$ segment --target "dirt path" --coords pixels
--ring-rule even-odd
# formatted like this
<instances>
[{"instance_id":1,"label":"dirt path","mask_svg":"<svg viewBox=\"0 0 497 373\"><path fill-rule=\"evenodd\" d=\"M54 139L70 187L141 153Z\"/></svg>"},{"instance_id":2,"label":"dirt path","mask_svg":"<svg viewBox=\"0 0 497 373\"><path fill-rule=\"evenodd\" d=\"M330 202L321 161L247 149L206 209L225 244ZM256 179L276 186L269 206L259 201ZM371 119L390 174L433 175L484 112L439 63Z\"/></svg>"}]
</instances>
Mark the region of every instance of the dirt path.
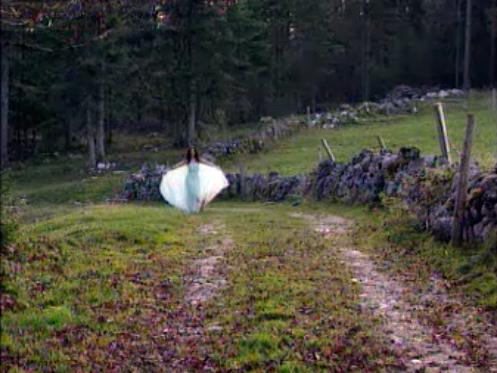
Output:
<instances>
[{"instance_id":1,"label":"dirt path","mask_svg":"<svg viewBox=\"0 0 497 373\"><path fill-rule=\"evenodd\" d=\"M215 226L211 224L207 224L200 227L200 235L208 241L211 236L216 236L216 242L202 249L202 257L195 260L191 268L191 273L187 278L185 301L194 306L200 305L214 297L218 291L226 285L226 281L220 269L220 263L223 259L225 253L233 247L234 243L231 238L220 235L223 230L223 226Z\"/></svg>"},{"instance_id":2,"label":"dirt path","mask_svg":"<svg viewBox=\"0 0 497 373\"><path fill-rule=\"evenodd\" d=\"M361 306L366 310L381 318L384 332L395 350L399 352L404 357L403 362L409 372L427 371L432 372L448 371L453 372L474 372L478 371L497 372L497 339L485 330L491 326L479 320L479 336L482 352L486 359L485 368L477 369L471 359L470 352L450 340L446 340L440 331L423 321L425 315L434 302L442 302L449 303L449 296L439 282L434 281L429 292L423 294L421 298L412 297L414 290L397 279L393 279L377 270L375 263L367 254L351 248L343 247L339 249L345 265L349 266L354 276L353 281L361 285ZM348 231L352 223L342 218L333 216L317 217L312 215L294 214L293 217L306 219L314 226L316 231L330 238L342 235ZM467 312L450 315L452 327L458 327L464 330L467 322L474 324L477 319L477 315Z\"/></svg>"},{"instance_id":3,"label":"dirt path","mask_svg":"<svg viewBox=\"0 0 497 373\"><path fill-rule=\"evenodd\" d=\"M149 304L138 310L128 319L133 332L122 332L119 339L110 345L107 352L110 360L110 371L121 371L122 367L134 367L138 370L125 370L123 371L173 372L218 371L218 362L214 360L208 346L212 344L213 332L218 332L215 325L211 325L206 322L206 303L217 295L226 282L221 264L224 254L233 247L233 241L225 235L223 226L219 224L200 225L198 245L195 249L197 258L187 264L183 279L183 290L176 290L171 282L157 279L157 283L146 285L154 288L154 297Z\"/></svg>"},{"instance_id":4,"label":"dirt path","mask_svg":"<svg viewBox=\"0 0 497 373\"><path fill-rule=\"evenodd\" d=\"M185 294L183 303L179 306L174 316L169 319L173 321L163 330L164 334L173 336L174 349L165 361L170 372L200 371L217 371L216 362L214 362L207 347L210 338L205 332L212 331L219 332L221 328L217 325L206 325L204 305L217 295L226 284L226 280L221 266L225 253L233 247L234 243L232 239L225 236L224 227L218 224L206 224L199 227L199 234L201 238L198 250L200 257L194 260L187 271L185 278Z\"/></svg>"}]
</instances>

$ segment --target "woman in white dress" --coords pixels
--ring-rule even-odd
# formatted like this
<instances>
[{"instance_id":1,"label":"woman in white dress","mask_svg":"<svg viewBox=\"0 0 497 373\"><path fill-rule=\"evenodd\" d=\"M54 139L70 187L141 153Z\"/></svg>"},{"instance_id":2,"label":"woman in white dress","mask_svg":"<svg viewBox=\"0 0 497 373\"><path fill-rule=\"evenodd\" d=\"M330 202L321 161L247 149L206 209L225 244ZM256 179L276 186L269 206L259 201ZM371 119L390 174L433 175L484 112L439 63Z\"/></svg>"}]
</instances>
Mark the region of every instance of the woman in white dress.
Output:
<instances>
[{"instance_id":1,"label":"woman in white dress","mask_svg":"<svg viewBox=\"0 0 497 373\"><path fill-rule=\"evenodd\" d=\"M191 146L187 151L185 160L174 167L163 176L160 187L160 191L164 199L172 205L186 212L191 213L202 211L204 207L218 195L229 184L222 170L218 167L199 157L198 151Z\"/></svg>"}]
</instances>

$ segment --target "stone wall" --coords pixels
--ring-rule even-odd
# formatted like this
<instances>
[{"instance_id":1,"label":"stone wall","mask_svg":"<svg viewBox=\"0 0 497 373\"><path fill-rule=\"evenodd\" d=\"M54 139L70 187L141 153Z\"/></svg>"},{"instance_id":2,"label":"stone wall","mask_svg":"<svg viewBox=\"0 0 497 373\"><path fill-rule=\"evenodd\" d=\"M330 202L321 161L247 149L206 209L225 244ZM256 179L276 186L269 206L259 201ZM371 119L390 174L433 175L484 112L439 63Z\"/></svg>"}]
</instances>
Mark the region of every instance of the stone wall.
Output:
<instances>
[{"instance_id":1,"label":"stone wall","mask_svg":"<svg viewBox=\"0 0 497 373\"><path fill-rule=\"evenodd\" d=\"M332 200L348 203L381 203L383 196L398 198L413 212L423 226L441 240L450 240L456 180L458 175L444 163L443 159L432 156L422 157L417 148L402 148L397 154L386 150L376 153L365 149L346 164L324 161L309 175L282 176L275 172L266 175L258 174L249 175L227 174L230 186L222 192L220 198L237 198L249 201L273 201L293 200L296 204L303 197L310 197L320 200ZM375 103L363 103L355 106L343 105L335 112L325 116L314 115L310 124L293 118L287 118L276 121L270 118L264 119L265 125L263 129L248 136L211 144L203 148L203 155L210 159L248 153L257 153L283 137L290 136L305 126L318 124L326 128L353 122L356 118L386 114L413 113L416 109L416 102L462 95L462 90L422 90L400 85L383 99ZM464 239L468 242L485 241L497 228L497 170L482 172L472 164L465 220ZM168 170L163 166L143 166L140 171L128 177L121 197L128 200L162 201L159 191L160 178Z\"/></svg>"},{"instance_id":2,"label":"stone wall","mask_svg":"<svg viewBox=\"0 0 497 373\"><path fill-rule=\"evenodd\" d=\"M364 204L381 203L384 196L395 197L402 201L417 218L422 226L431 231L438 239L449 240L454 206L455 187L458 175L439 158L431 156L422 157L417 148L402 148L397 154L386 150L376 154L370 150L364 150L354 157L350 163L344 164L327 161L321 162L310 175L282 176L275 172L266 175L258 174L249 175L227 174L230 185L221 193L220 198L234 198L250 201L268 201L277 202L288 200L298 203L302 197L313 198L320 201L334 201ZM488 172L481 172L476 165L472 165L468 193L468 202L465 214L464 240L468 242L482 241L490 237L497 229L497 168ZM145 167L141 171L129 176L124 188L123 197L129 200L162 200L159 191L160 180L165 168L157 165L154 169Z\"/></svg>"},{"instance_id":3,"label":"stone wall","mask_svg":"<svg viewBox=\"0 0 497 373\"><path fill-rule=\"evenodd\" d=\"M167 167L163 165L152 165L144 164L138 172L130 174L125 181L120 197L120 199L131 201L131 200L146 201L159 201L163 200L159 188L162 177L167 171Z\"/></svg>"},{"instance_id":4,"label":"stone wall","mask_svg":"<svg viewBox=\"0 0 497 373\"><path fill-rule=\"evenodd\" d=\"M262 118L263 125L262 129L244 137L239 137L226 141L218 141L208 145L202 149L202 156L212 159L243 154L252 154L257 153L269 147L274 142L278 141L283 138L291 136L306 125L295 118L290 117L277 120L270 118Z\"/></svg>"},{"instance_id":5,"label":"stone wall","mask_svg":"<svg viewBox=\"0 0 497 373\"><path fill-rule=\"evenodd\" d=\"M336 110L323 113L316 113L311 115L310 119L300 120L295 117L289 117L276 120L269 117L261 119L263 128L247 136L238 137L227 141L218 141L203 147L203 155L211 159L240 154L249 154L257 153L267 148L274 142L294 134L304 127L311 127L334 128L349 124L357 124L377 116L407 114L416 114L418 103L424 101L464 95L463 91L456 89L450 89L446 90L413 88L405 85L401 85L396 87L382 99L375 102L365 102L354 105L342 104Z\"/></svg>"},{"instance_id":6,"label":"stone wall","mask_svg":"<svg viewBox=\"0 0 497 373\"><path fill-rule=\"evenodd\" d=\"M452 97L459 97L464 95L464 91L456 89L449 89L445 90L430 88L423 89L410 87L405 85L401 85L396 87L382 99L374 102L365 102L354 105L344 104L340 105L336 110L328 111L324 113L316 113L311 116L311 126L318 126L323 128L330 129L349 124L357 124L362 123L373 117L406 114L413 114L417 113L419 104L424 101L437 100Z\"/></svg>"},{"instance_id":7,"label":"stone wall","mask_svg":"<svg viewBox=\"0 0 497 373\"><path fill-rule=\"evenodd\" d=\"M281 176L276 172L272 172L267 175L263 175L258 173L251 175L243 176L239 173L233 174L226 174L230 185L221 193L220 197L225 199L234 198L241 199L245 201L264 201L279 202L292 199L298 201L302 196L306 195L310 187L310 178L304 175L290 176Z\"/></svg>"},{"instance_id":8,"label":"stone wall","mask_svg":"<svg viewBox=\"0 0 497 373\"><path fill-rule=\"evenodd\" d=\"M321 163L312 175L312 192L314 197L319 200L329 199L349 203L380 203L383 196L396 197L404 203L417 218L422 226L431 231L438 239L448 241L450 237L458 174L444 163L442 159L435 157L421 157L417 148L403 148L396 154L386 151L375 153L368 150L363 151L348 164L344 165L326 161ZM474 163L470 169L470 181L468 189L468 202L465 212L464 240L468 242L484 241L497 231L497 169L482 173Z\"/></svg>"}]
</instances>

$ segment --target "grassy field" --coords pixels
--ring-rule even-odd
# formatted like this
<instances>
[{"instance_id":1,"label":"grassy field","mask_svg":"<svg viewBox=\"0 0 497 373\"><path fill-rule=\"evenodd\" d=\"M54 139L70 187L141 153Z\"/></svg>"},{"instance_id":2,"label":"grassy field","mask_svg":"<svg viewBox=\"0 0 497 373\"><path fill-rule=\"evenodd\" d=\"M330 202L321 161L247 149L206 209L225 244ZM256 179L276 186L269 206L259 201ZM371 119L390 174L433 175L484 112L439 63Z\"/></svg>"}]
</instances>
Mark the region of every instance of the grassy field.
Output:
<instances>
[{"instance_id":1,"label":"grassy field","mask_svg":"<svg viewBox=\"0 0 497 373\"><path fill-rule=\"evenodd\" d=\"M221 204L201 218L207 221L219 220L225 223L229 235L237 244L227 257L229 285L223 295L223 299L208 312L214 315L213 322L221 326L231 342L227 345L216 343L214 350L227 369L249 371L312 372L320 371L377 370L395 366L398 357L390 350L378 331L378 322L366 313L358 312L360 288L352 279L351 273L342 265L334 248L349 244L350 237L336 236L333 242L327 242L306 225L302 220L292 217L292 213L310 210L282 205L273 206L257 205L241 214L242 205ZM327 211L341 211L339 206Z\"/></svg>"},{"instance_id":2,"label":"grassy field","mask_svg":"<svg viewBox=\"0 0 497 373\"><path fill-rule=\"evenodd\" d=\"M2 257L3 305L8 304L1 317L3 371L16 366L28 369L68 372L80 367L97 370L144 368L160 372L159 362L175 362L189 372L206 363L215 370L236 370L260 372L375 371L402 369L399 351L393 350L379 329L379 321L359 308L361 288L338 256L337 247L356 247L368 253L392 273L407 275L419 289L429 288L431 274L436 270L452 281L454 294L465 292L470 303L495 309L497 302L497 282L486 250L460 251L435 242L425 234L416 231L405 214L355 207L307 202L300 206L215 202L202 215L188 216L161 204L97 205L68 209L40 222L22 225L16 244ZM227 284L213 300L199 308L184 303L192 261L203 256L228 236L235 244L224 256L222 270ZM307 226L306 221L293 217L295 213L339 215L357 222L351 235L337 235L326 241ZM212 225L219 233L209 239L199 233L199 226Z\"/></svg>"},{"instance_id":3,"label":"grassy field","mask_svg":"<svg viewBox=\"0 0 497 373\"><path fill-rule=\"evenodd\" d=\"M70 212L37 224L23 226L16 244L2 262L4 294L13 301L14 312L4 312L1 319L2 335L2 348L7 350L9 356L20 356L24 366L32 366L38 369L48 368L60 371L70 371L68 363L86 366L91 361L97 365L102 363L107 357L98 349L113 340L124 330L139 327L129 324L129 317L136 312L148 312L147 305L161 286L148 280L169 281L173 292L180 284L181 265L188 257L184 242L179 238L183 236L182 224L178 222L178 213L172 210L167 211L161 206L95 206L90 208L75 208ZM141 222L139 230L136 225L137 221Z\"/></svg>"},{"instance_id":4,"label":"grassy field","mask_svg":"<svg viewBox=\"0 0 497 373\"><path fill-rule=\"evenodd\" d=\"M436 129L434 112L431 104L424 103L420 107L420 111L415 115L386 117L369 121L363 124L345 126L338 129L320 129L308 130L297 136L281 141L276 148L268 154L249 155L242 160L250 171L266 172L273 170L289 175L307 172L314 167L319 160L319 153L326 156L320 145L321 138L326 138L331 146L336 157L339 162L347 162L356 154L363 149L379 149L376 135L382 136L388 148L395 151L404 146L415 146L421 149L423 154L440 154ZM490 104L490 95L483 93L474 93L470 100L456 99L446 100L444 105L447 118L448 132L455 159L457 159L463 143L467 113L474 113L477 119L477 125L474 136L474 150L475 159L485 168L492 166L495 162L497 150L497 114L492 112ZM228 164L231 169L236 169L236 165Z\"/></svg>"},{"instance_id":5,"label":"grassy field","mask_svg":"<svg viewBox=\"0 0 497 373\"><path fill-rule=\"evenodd\" d=\"M207 357L220 369L237 369L263 371L270 369L285 372L356 368L373 369L395 365L396 359L376 329L376 321L365 313L358 313L358 287L350 278L350 272L336 259L336 253L301 221L288 215L296 209L282 204L269 209L263 205L246 206L229 203L217 203L204 215L188 216L161 205L99 205L83 208L37 223L23 226L16 244L3 261L4 293L13 305L1 318L4 364L38 370L69 371L79 366L107 369L119 367L145 366L149 357L169 351L179 360L186 358L201 361ZM237 245L226 255L225 268L229 284L220 297L203 311L179 306L185 294L184 278L188 263L206 249L207 242L199 236L196 228L204 223L223 227L223 235L231 237ZM177 322L187 313L201 318L205 325L216 325L224 330L221 338L214 329L203 338L202 348L185 346ZM153 361L149 361L151 371L157 368Z\"/></svg>"},{"instance_id":6,"label":"grassy field","mask_svg":"<svg viewBox=\"0 0 497 373\"><path fill-rule=\"evenodd\" d=\"M245 163L249 172L262 172L277 171L283 174L306 173L313 169L319 160L319 153L325 156L320 145L320 138L327 138L339 162L346 162L361 150L367 148L378 149L376 136L381 134L389 148L396 150L402 146L418 146L424 154L435 154L439 152L433 113L431 104L422 104L418 115L379 118L360 125L348 125L335 130L314 129L302 131L299 135L285 139L268 151L253 155L248 155L235 159L223 159L220 163L228 171L236 171L240 162ZM40 159L17 165L8 173L13 182L13 192L18 196L26 197L29 204L38 206L65 203L79 203L101 201L103 196L110 197L119 192L126 172L136 169L145 162L153 162L175 164L182 156L182 150L164 148L165 140L155 135L147 137L116 136L110 151L109 160L117 163L117 169L125 173L113 173L97 177L89 177L84 171L84 155L68 157L63 156ZM474 142L474 156L486 168L494 164L497 147L497 120L489 105L489 94L474 93L470 100L447 100L445 105L447 116L449 134L456 158L463 140L466 112L474 112L478 120ZM143 150L157 147L157 151Z\"/></svg>"},{"instance_id":7,"label":"grassy field","mask_svg":"<svg viewBox=\"0 0 497 373\"><path fill-rule=\"evenodd\" d=\"M379 331L379 322L367 312L360 311L360 287L337 256L336 247L355 247L367 252L392 273L408 273L420 289L429 287L431 273L438 272L451 282L453 295L463 293L468 303L492 310L497 309L497 261L488 246L460 250L435 242L426 234L418 231L408 215L399 208L374 209L305 201L302 205L213 202L203 215L187 216L162 204L110 204L103 201L120 190L124 173L90 177L81 172L83 158L56 158L16 167L9 174L14 195L27 198L21 209L21 226L15 242L2 253L2 316L1 321L2 371L16 368L68 372L80 367L94 371L135 367L160 372L160 362L176 362L188 372L206 364L218 370L301 372L330 371L380 371L403 368L398 356ZM375 136L380 133L391 148L414 144L427 152L436 152L437 145L431 109L425 106L417 116L391 118L366 125L344 127L338 130L307 130L262 154L247 156L242 159L252 171L276 170L288 174L309 171L317 163L319 140L324 136L330 141L340 161L345 161L362 148L375 146ZM193 262L229 236L235 244L223 259L223 274L227 285L214 300L199 308L184 303L189 273ZM466 105L477 114L476 156L485 167L493 164L496 126L484 95L478 95ZM356 222L353 234L337 236L326 242L308 227L307 222L291 217L294 212L343 216ZM144 160L178 160L179 152L164 150L149 155L141 150L147 139L131 147L123 146L124 138L111 156L125 170L133 169ZM456 148L461 145L465 111L461 102L447 104L449 132ZM199 227L212 224L220 233L209 238L199 235ZM227 167L234 167L238 159L224 162Z\"/></svg>"},{"instance_id":8,"label":"grassy field","mask_svg":"<svg viewBox=\"0 0 497 373\"><path fill-rule=\"evenodd\" d=\"M108 161L116 164L117 171L96 177L89 176L85 171L85 154L73 154L69 156L62 155L42 157L22 163L15 164L7 175L12 183L12 192L17 196L26 198L30 204L37 207L57 205L65 203L81 203L102 201L104 197L111 197L120 192L123 181L128 173L139 169L143 163L172 165L180 161L184 153L183 149L170 148L168 139L163 138L157 133L153 133L148 136L116 133L108 150ZM230 132L230 136L242 136L260 125L253 124L249 126L243 126ZM225 134L216 132L215 136L222 138Z\"/></svg>"},{"instance_id":9,"label":"grassy field","mask_svg":"<svg viewBox=\"0 0 497 373\"><path fill-rule=\"evenodd\" d=\"M114 147L108 161L117 163L117 171L97 176L90 176L86 173L84 157L80 155L72 156L48 157L41 160L34 160L24 164L17 164L8 172L7 176L10 182L12 191L15 196L26 198L29 204L37 207L47 205L57 205L65 203L78 203L102 201L106 198L112 197L119 193L126 175L130 172L137 169L145 162L169 163L174 164L181 158L182 151L175 149L148 153L132 147L125 148L120 145Z\"/></svg>"}]
</instances>

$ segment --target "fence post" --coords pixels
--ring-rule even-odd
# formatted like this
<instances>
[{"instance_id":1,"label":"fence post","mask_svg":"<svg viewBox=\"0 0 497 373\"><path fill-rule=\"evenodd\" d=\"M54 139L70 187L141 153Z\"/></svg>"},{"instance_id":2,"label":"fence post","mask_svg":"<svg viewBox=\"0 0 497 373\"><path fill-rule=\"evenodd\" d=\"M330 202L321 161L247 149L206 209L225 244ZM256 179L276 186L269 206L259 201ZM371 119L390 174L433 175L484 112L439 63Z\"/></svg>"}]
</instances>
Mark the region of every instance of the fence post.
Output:
<instances>
[{"instance_id":1,"label":"fence post","mask_svg":"<svg viewBox=\"0 0 497 373\"><path fill-rule=\"evenodd\" d=\"M382 151L383 150L386 150L386 148L383 138L379 135L377 135L377 139L380 147Z\"/></svg>"},{"instance_id":2,"label":"fence post","mask_svg":"<svg viewBox=\"0 0 497 373\"><path fill-rule=\"evenodd\" d=\"M311 113L310 106L307 106L306 110L307 116L307 126L310 127L311 125Z\"/></svg>"},{"instance_id":3,"label":"fence post","mask_svg":"<svg viewBox=\"0 0 497 373\"><path fill-rule=\"evenodd\" d=\"M442 103L436 103L434 107L437 121L437 125L439 141L441 151L443 156L447 161L449 165L452 165L452 160L451 158L449 142L447 133L446 122L444 113Z\"/></svg>"},{"instance_id":4,"label":"fence post","mask_svg":"<svg viewBox=\"0 0 497 373\"><path fill-rule=\"evenodd\" d=\"M336 159L326 139L324 138L322 138L321 141L323 146L331 161L334 162L336 161Z\"/></svg>"},{"instance_id":5,"label":"fence post","mask_svg":"<svg viewBox=\"0 0 497 373\"><path fill-rule=\"evenodd\" d=\"M475 125L475 120L474 115L468 113L463 152L461 156L461 161L459 169L459 176L457 182L456 197L453 220L452 231L451 237L453 246L461 246L463 239L464 217L464 211L466 204L466 200L468 181L469 167L470 163L473 134L473 130Z\"/></svg>"}]
</instances>

